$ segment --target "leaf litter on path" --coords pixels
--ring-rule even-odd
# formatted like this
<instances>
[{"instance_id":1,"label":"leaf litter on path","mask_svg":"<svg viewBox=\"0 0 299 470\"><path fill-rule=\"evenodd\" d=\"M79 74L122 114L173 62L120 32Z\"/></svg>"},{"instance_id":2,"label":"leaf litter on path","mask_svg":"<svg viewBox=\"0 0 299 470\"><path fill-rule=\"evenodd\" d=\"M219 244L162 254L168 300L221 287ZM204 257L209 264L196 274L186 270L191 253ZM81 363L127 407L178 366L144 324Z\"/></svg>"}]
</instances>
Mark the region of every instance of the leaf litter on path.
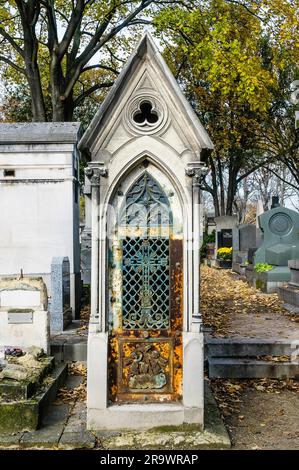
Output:
<instances>
[{"instance_id":1,"label":"leaf litter on path","mask_svg":"<svg viewBox=\"0 0 299 470\"><path fill-rule=\"evenodd\" d=\"M246 332L245 336L255 338L258 334L259 326L260 328L262 337L265 329L269 330L274 326L268 320L274 319L277 326L276 331L276 336L283 335L288 327L297 329L298 327L293 324L298 320L290 312L283 308L283 303L279 298L277 294L264 294L237 277L229 270L214 269L206 266L201 266L201 312L204 324L212 327L214 336L221 337L228 337L240 333ZM255 328L252 332L252 323L253 319ZM280 319L280 323L276 320Z\"/></svg>"}]
</instances>

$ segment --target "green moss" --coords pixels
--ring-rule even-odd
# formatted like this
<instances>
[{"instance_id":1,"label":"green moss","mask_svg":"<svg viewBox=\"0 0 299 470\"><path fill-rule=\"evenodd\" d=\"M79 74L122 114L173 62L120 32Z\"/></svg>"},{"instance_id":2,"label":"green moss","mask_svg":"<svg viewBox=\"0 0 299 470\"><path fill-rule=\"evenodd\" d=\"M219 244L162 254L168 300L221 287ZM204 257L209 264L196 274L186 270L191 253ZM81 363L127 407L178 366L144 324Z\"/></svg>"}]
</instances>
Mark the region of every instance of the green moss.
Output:
<instances>
[{"instance_id":1,"label":"green moss","mask_svg":"<svg viewBox=\"0 0 299 470\"><path fill-rule=\"evenodd\" d=\"M33 309L29 309L13 308L14 309L10 309L9 308L8 313L33 313L34 311Z\"/></svg>"},{"instance_id":2,"label":"green moss","mask_svg":"<svg viewBox=\"0 0 299 470\"><path fill-rule=\"evenodd\" d=\"M171 432L197 432L202 431L202 427L198 424L190 424L184 423L186 424L178 425L179 426L169 425L151 428L148 432L168 433Z\"/></svg>"},{"instance_id":3,"label":"green moss","mask_svg":"<svg viewBox=\"0 0 299 470\"><path fill-rule=\"evenodd\" d=\"M20 402L0 403L0 428L2 433L7 432L16 432L28 430L33 430L37 429L38 425L38 402L34 400Z\"/></svg>"},{"instance_id":4,"label":"green moss","mask_svg":"<svg viewBox=\"0 0 299 470\"><path fill-rule=\"evenodd\" d=\"M260 279L257 279L256 282L256 288L264 292L266 287L266 282Z\"/></svg>"}]
</instances>

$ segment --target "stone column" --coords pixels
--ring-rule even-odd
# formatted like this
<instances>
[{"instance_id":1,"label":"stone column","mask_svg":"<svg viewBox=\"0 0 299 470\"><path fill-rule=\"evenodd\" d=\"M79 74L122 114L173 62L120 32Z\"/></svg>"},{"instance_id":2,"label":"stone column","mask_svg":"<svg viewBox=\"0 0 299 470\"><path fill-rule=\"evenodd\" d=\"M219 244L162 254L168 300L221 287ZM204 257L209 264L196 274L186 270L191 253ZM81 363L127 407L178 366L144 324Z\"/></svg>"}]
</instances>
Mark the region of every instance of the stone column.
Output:
<instances>
[{"instance_id":1,"label":"stone column","mask_svg":"<svg viewBox=\"0 0 299 470\"><path fill-rule=\"evenodd\" d=\"M201 231L201 197L200 182L204 169L200 162L190 162L186 169L186 175L192 178L192 207L190 224L192 228L192 234L191 247L192 254L191 259L192 281L191 298L192 313L191 318L188 323L188 330L183 332L183 365L184 369L183 378L183 392L184 418L185 422L196 422L203 425L204 415L204 372L203 368L204 362L204 339L202 329L202 321L200 313L200 259Z\"/></svg>"},{"instance_id":2,"label":"stone column","mask_svg":"<svg viewBox=\"0 0 299 470\"><path fill-rule=\"evenodd\" d=\"M90 180L91 188L91 230L92 234L91 253L91 311L90 324L95 323L98 325L98 331L101 331L101 319L99 313L99 304L101 297L99 277L99 248L101 227L100 206L100 189L101 177L107 177L107 170L102 162L90 162L87 169L85 171L86 176Z\"/></svg>"},{"instance_id":3,"label":"stone column","mask_svg":"<svg viewBox=\"0 0 299 470\"><path fill-rule=\"evenodd\" d=\"M81 235L81 279L83 282L83 284L91 284L91 186L89 178L85 175L84 189L85 207L85 221L84 228Z\"/></svg>"},{"instance_id":4,"label":"stone column","mask_svg":"<svg viewBox=\"0 0 299 470\"><path fill-rule=\"evenodd\" d=\"M186 170L186 175L192 178L192 255L193 284L192 287L192 306L191 331L195 332L200 330L202 322L200 312L200 258L201 236L202 225L201 222L201 197L200 182L202 177L206 172L206 168L201 164L196 162L195 164L190 163Z\"/></svg>"}]
</instances>

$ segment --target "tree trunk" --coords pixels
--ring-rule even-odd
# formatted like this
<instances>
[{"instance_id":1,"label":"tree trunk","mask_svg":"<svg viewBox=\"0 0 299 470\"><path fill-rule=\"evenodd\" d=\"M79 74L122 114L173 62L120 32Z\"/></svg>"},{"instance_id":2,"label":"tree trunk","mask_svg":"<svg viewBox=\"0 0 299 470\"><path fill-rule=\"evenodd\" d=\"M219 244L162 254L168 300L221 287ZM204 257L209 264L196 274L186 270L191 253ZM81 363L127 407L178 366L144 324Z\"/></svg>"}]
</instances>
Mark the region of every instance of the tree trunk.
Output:
<instances>
[{"instance_id":1,"label":"tree trunk","mask_svg":"<svg viewBox=\"0 0 299 470\"><path fill-rule=\"evenodd\" d=\"M216 157L217 159L218 169L220 188L220 207L221 215L225 215L225 194L224 185L222 168L221 164L221 160L218 154Z\"/></svg>"},{"instance_id":2,"label":"tree trunk","mask_svg":"<svg viewBox=\"0 0 299 470\"><path fill-rule=\"evenodd\" d=\"M71 93L71 94L64 102L64 121L69 122L71 122L73 119L74 110L75 108L74 104L73 93Z\"/></svg>"},{"instance_id":3,"label":"tree trunk","mask_svg":"<svg viewBox=\"0 0 299 470\"><path fill-rule=\"evenodd\" d=\"M31 95L31 99L32 117L33 121L42 122L46 121L46 113L44 100L38 63L38 50L39 44L35 32L35 27L39 16L40 6L37 2L31 1L25 2L16 2L20 15L23 29L24 43L23 55L25 64L26 73Z\"/></svg>"},{"instance_id":4,"label":"tree trunk","mask_svg":"<svg viewBox=\"0 0 299 470\"><path fill-rule=\"evenodd\" d=\"M37 61L37 56L38 42L33 38L29 32L25 30L24 33L24 54L26 73L27 78L30 90L31 98L32 120L36 122L44 122L47 120L44 100L39 69Z\"/></svg>"},{"instance_id":5,"label":"tree trunk","mask_svg":"<svg viewBox=\"0 0 299 470\"><path fill-rule=\"evenodd\" d=\"M54 50L51 55L50 72L50 83L51 91L52 113L52 122L60 122L64 121L65 113L65 99L64 95L65 87L65 79L63 75L61 64L56 55Z\"/></svg>"},{"instance_id":6,"label":"tree trunk","mask_svg":"<svg viewBox=\"0 0 299 470\"><path fill-rule=\"evenodd\" d=\"M44 101L39 71L38 68L34 69L31 65L26 63L26 70L28 82L30 90L31 99L32 121L35 122L43 122L47 121Z\"/></svg>"},{"instance_id":7,"label":"tree trunk","mask_svg":"<svg viewBox=\"0 0 299 470\"><path fill-rule=\"evenodd\" d=\"M216 168L214 164L213 158L210 155L209 160L211 169L212 183L213 192L212 194L214 206L215 213L215 217L221 216L220 215L220 211L218 195L217 179L217 175Z\"/></svg>"},{"instance_id":8,"label":"tree trunk","mask_svg":"<svg viewBox=\"0 0 299 470\"><path fill-rule=\"evenodd\" d=\"M227 194L226 215L232 215L233 213L233 204L237 189L236 178L237 176L234 168L230 168L228 185Z\"/></svg>"}]
</instances>

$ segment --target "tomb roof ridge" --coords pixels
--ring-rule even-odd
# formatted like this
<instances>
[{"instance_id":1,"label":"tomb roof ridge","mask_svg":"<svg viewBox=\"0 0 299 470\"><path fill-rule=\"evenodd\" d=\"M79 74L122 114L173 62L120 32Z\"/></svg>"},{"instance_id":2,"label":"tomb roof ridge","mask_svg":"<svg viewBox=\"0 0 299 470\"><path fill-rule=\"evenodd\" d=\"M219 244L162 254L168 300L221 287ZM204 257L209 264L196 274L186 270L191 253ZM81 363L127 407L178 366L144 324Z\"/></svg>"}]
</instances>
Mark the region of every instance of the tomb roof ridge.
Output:
<instances>
[{"instance_id":1,"label":"tomb roof ridge","mask_svg":"<svg viewBox=\"0 0 299 470\"><path fill-rule=\"evenodd\" d=\"M94 139L95 134L98 134L105 116L109 108L116 102L121 93L125 82L137 69L143 61L146 56L150 56L163 73L165 79L171 87L173 95L175 95L178 101L189 121L198 140L203 148L214 149L213 144L207 132L202 124L182 91L160 52L150 32L146 30L143 36L136 48L129 58L126 64L117 78L114 83L85 132L79 143L79 150L85 150L90 148Z\"/></svg>"},{"instance_id":2,"label":"tomb roof ridge","mask_svg":"<svg viewBox=\"0 0 299 470\"><path fill-rule=\"evenodd\" d=\"M0 145L3 145L11 143L15 144L30 143L45 143L58 142L73 143L77 141L81 134L81 122L24 122L22 123L0 123Z\"/></svg>"}]
</instances>

